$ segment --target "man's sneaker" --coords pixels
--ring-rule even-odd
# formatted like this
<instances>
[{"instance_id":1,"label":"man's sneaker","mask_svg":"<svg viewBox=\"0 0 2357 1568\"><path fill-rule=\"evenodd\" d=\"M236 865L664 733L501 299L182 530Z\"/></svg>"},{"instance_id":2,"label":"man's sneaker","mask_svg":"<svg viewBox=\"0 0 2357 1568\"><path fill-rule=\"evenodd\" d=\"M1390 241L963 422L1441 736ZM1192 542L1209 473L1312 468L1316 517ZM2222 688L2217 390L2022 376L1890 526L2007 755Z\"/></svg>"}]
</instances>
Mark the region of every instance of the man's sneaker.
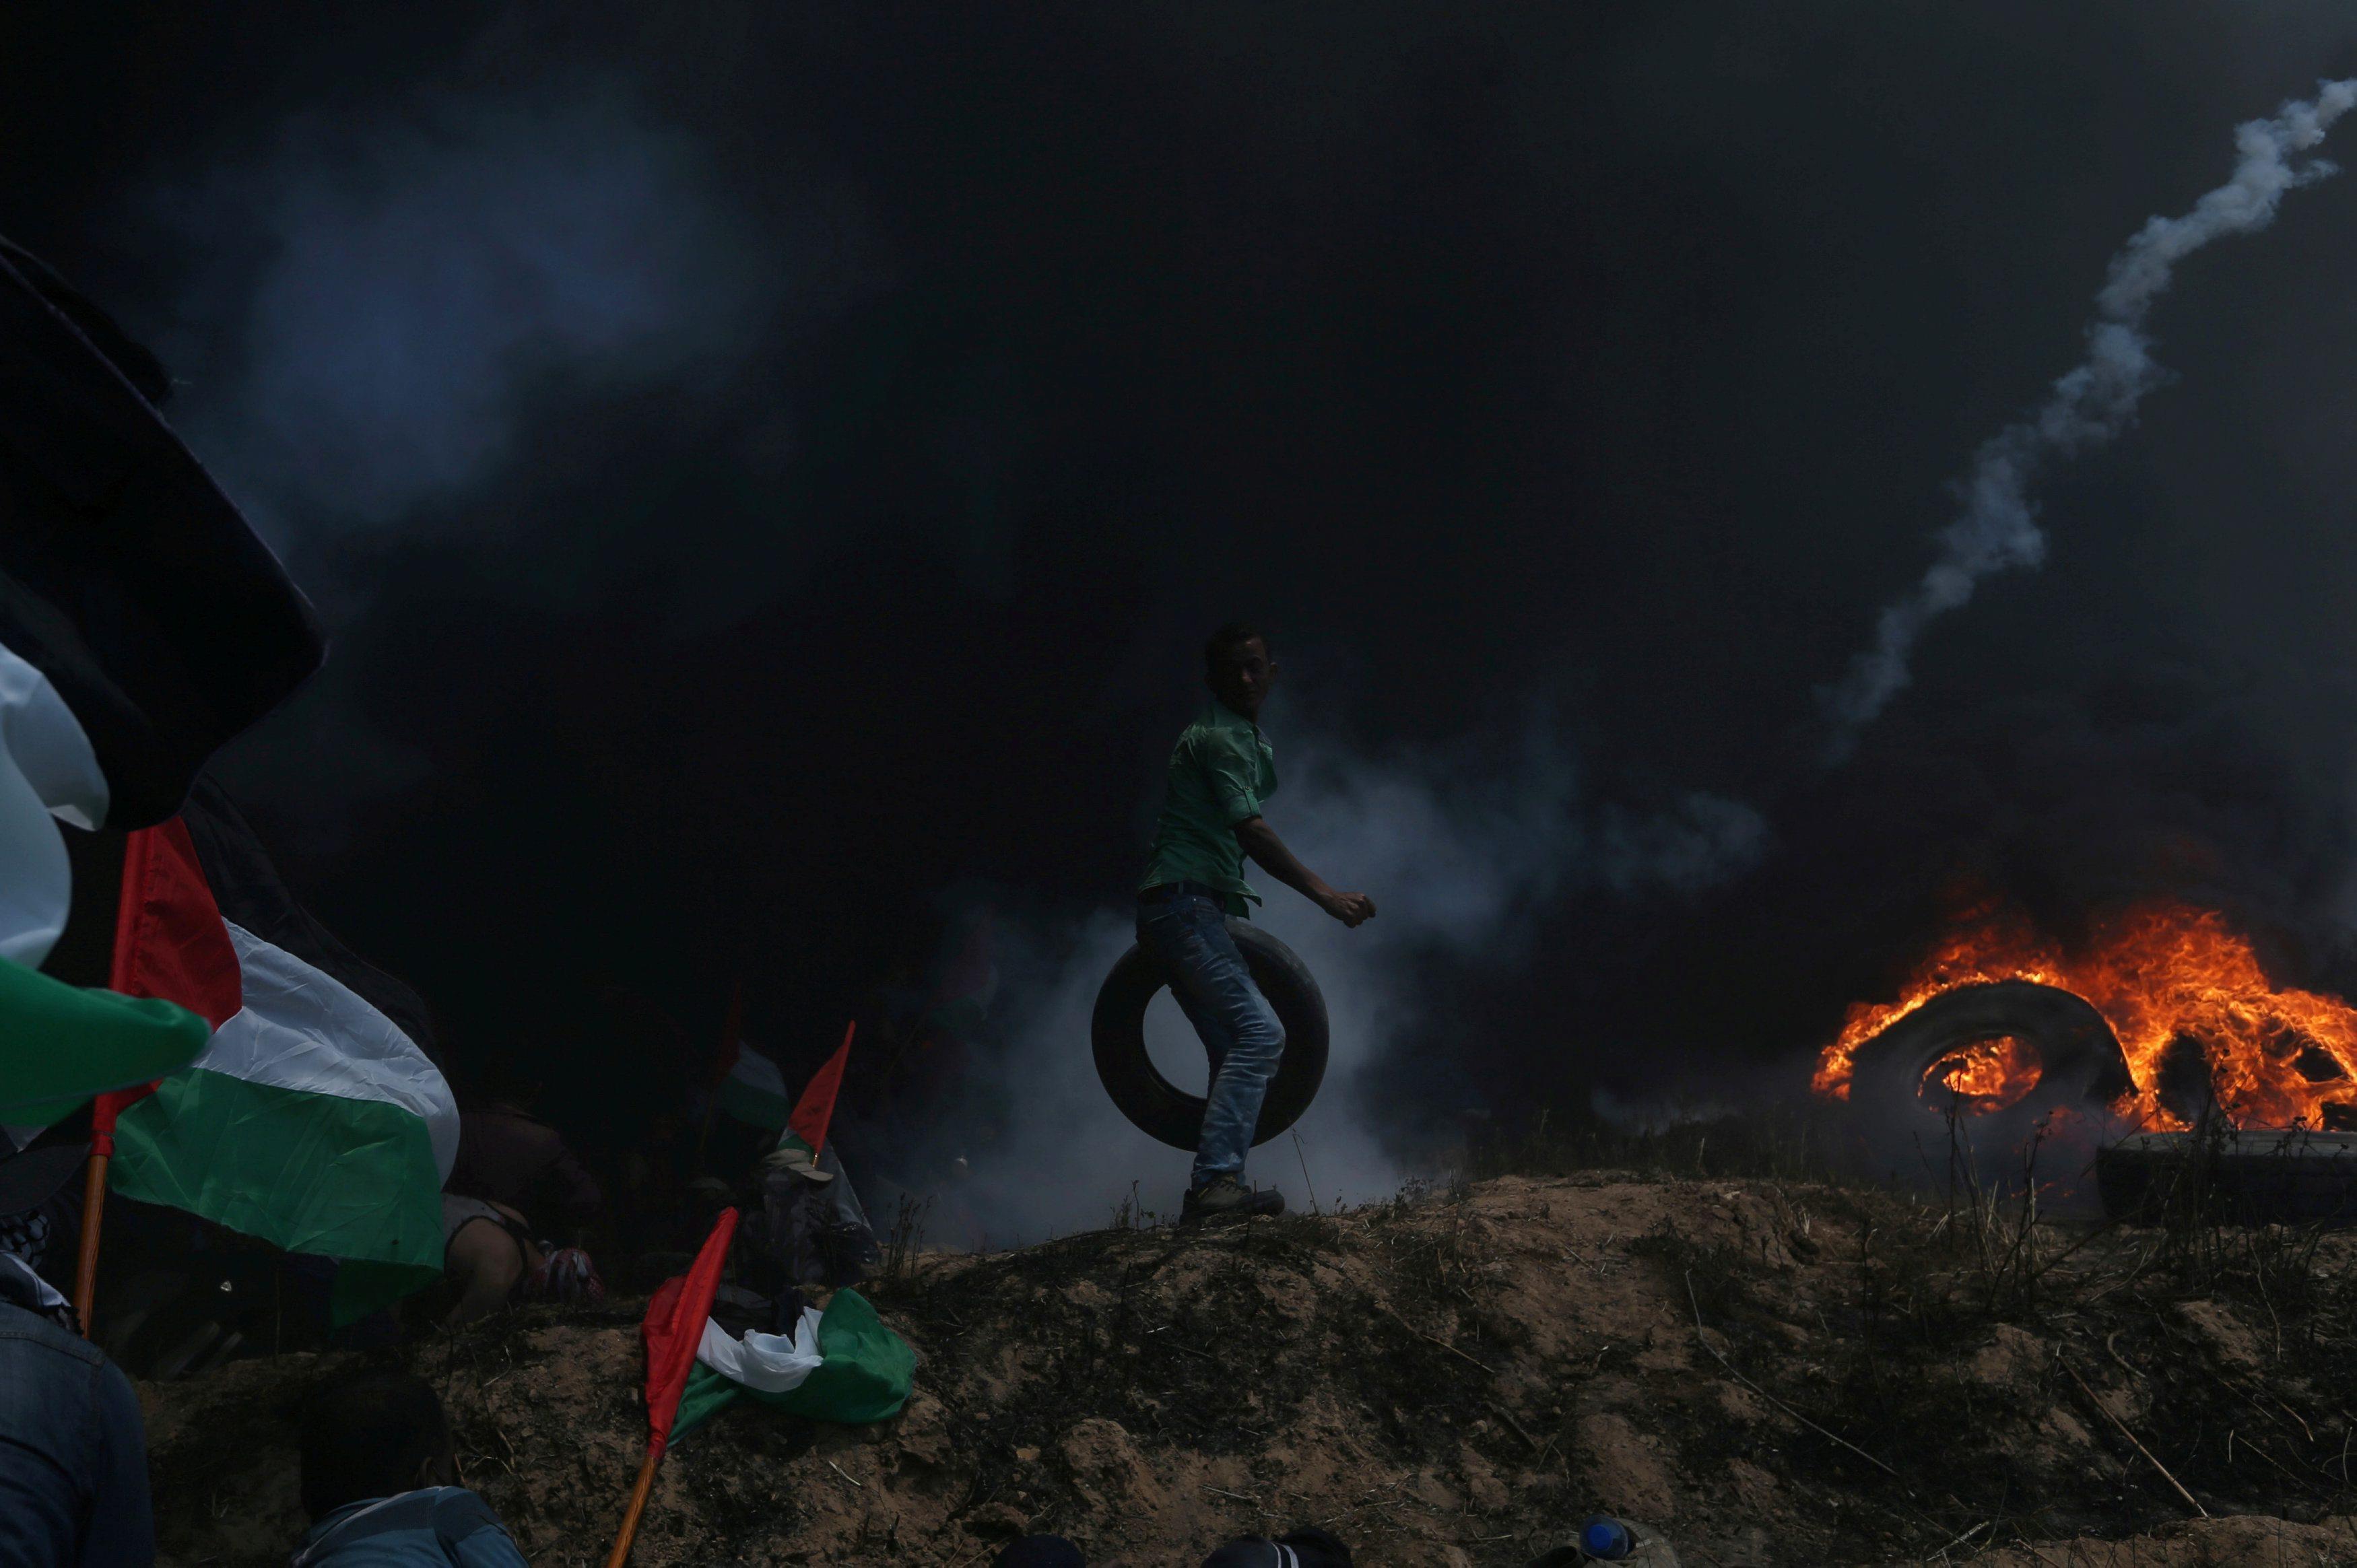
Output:
<instances>
[{"instance_id":1,"label":"man's sneaker","mask_svg":"<svg viewBox=\"0 0 2357 1568\"><path fill-rule=\"evenodd\" d=\"M1284 1213L1285 1203L1281 1194L1274 1190L1255 1190L1245 1187L1237 1176L1224 1174L1185 1194L1180 1219L1182 1224L1251 1215L1276 1215Z\"/></svg>"}]
</instances>

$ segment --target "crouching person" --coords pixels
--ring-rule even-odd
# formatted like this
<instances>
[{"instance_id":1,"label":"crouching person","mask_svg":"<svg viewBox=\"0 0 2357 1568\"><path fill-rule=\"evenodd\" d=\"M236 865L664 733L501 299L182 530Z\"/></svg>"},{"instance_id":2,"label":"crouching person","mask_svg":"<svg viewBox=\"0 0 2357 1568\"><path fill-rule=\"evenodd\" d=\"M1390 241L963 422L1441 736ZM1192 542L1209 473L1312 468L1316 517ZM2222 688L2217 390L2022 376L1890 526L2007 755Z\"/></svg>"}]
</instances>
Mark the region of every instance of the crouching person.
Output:
<instances>
[{"instance_id":1,"label":"crouching person","mask_svg":"<svg viewBox=\"0 0 2357 1568\"><path fill-rule=\"evenodd\" d=\"M412 1565L455 1565L458 1568L526 1568L526 1561L489 1506L477 1494L457 1486L453 1438L440 1401L429 1384L406 1374L379 1370L343 1380L319 1390L306 1405L301 1435L301 1497L313 1525L292 1559L293 1568L408 1568Z\"/></svg>"}]
</instances>

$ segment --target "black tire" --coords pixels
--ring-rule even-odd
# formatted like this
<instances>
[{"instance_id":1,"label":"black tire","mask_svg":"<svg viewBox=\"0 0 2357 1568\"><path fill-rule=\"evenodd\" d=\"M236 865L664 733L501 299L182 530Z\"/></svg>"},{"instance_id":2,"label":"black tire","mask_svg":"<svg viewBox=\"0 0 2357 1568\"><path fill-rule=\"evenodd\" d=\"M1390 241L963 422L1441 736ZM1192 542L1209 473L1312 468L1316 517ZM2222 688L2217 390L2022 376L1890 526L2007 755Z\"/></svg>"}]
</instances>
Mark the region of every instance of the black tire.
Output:
<instances>
[{"instance_id":1,"label":"black tire","mask_svg":"<svg viewBox=\"0 0 2357 1568\"><path fill-rule=\"evenodd\" d=\"M1115 962L1100 990L1092 1015L1092 1050L1100 1079L1118 1109L1139 1129L1165 1144L1192 1153L1197 1147L1206 1100L1173 1086L1152 1063L1143 1037L1146 1006L1168 983L1159 965L1135 944ZM1282 1058L1265 1099L1253 1142L1262 1144L1286 1130L1306 1112L1322 1082L1329 1054L1329 1019L1322 993L1308 967L1288 946L1246 920L1229 918L1227 928L1243 957L1253 980L1276 1015L1286 1037Z\"/></svg>"},{"instance_id":2,"label":"black tire","mask_svg":"<svg viewBox=\"0 0 2357 1568\"><path fill-rule=\"evenodd\" d=\"M2009 1036L2023 1041L2038 1051L2042 1072L2035 1090L2000 1114L2028 1122L2060 1105L2110 1104L2127 1095L2134 1086L2124 1054L2110 1025L2092 1004L2069 990L2026 981L2005 981L1956 986L1904 1016L1861 1047L1855 1058L1852 1103L1875 1113L1909 1104L1927 1112L1940 1108L1921 1092L1926 1074L1947 1054L1975 1043Z\"/></svg>"}]
</instances>

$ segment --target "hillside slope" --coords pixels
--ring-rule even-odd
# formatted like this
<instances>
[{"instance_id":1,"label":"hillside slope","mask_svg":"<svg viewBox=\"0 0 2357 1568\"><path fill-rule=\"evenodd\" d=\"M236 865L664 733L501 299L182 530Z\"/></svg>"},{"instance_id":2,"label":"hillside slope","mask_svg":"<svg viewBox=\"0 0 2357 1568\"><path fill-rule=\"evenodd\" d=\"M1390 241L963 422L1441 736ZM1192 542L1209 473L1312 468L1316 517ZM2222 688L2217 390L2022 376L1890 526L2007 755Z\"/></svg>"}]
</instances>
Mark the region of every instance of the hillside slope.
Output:
<instances>
[{"instance_id":1,"label":"hillside slope","mask_svg":"<svg viewBox=\"0 0 2357 1568\"><path fill-rule=\"evenodd\" d=\"M1362 1563L1519 1567L1600 1507L1661 1525L1694 1563L1903 1561L2027 1541L2123 1537L2190 1516L2180 1481L2210 1509L2322 1520L2356 1504L2336 1466L2357 1401L2315 1348L2343 1257L2338 1240L2254 1262L2255 1283L2286 1297L2274 1323L2222 1292L2193 1300L2154 1271L2155 1236L2110 1232L2066 1257L2059 1238L1990 1254L1992 1230L1882 1196L1741 1181L1648 1181L1593 1174L1490 1181L1443 1198L1192 1232L1113 1230L994 1256L927 1256L868 1294L919 1351L918 1394L901 1419L877 1430L822 1429L744 1404L693 1436L667 1460L634 1561L641 1564L974 1564L1023 1527L1069 1533L1102 1564L1189 1564L1228 1536L1318 1522L1353 1543ZM447 1392L465 1469L540 1565L601 1563L641 1448L635 1303L588 1313L535 1309L403 1355ZM288 1357L145 1389L167 1564L280 1563L297 1532L291 1411L335 1359ZM2244 1521L2301 1561L2357 1545L2345 1528ZM2151 1561L2206 1561L2202 1525ZM2312 1285L2306 1316L2287 1299L2294 1263Z\"/></svg>"}]
</instances>

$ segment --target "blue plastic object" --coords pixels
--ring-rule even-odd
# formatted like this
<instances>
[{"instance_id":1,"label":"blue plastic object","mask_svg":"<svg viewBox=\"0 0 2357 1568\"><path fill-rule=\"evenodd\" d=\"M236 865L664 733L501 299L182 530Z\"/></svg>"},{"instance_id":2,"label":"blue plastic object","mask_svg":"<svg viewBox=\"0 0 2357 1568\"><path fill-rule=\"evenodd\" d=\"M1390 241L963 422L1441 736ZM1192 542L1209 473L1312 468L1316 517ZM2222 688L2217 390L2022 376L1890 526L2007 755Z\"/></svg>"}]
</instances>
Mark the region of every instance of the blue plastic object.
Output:
<instances>
[{"instance_id":1,"label":"blue plastic object","mask_svg":"<svg viewBox=\"0 0 2357 1568\"><path fill-rule=\"evenodd\" d=\"M1633 1541L1630 1531L1620 1520L1609 1516L1599 1515L1589 1518L1582 1526L1579 1538L1581 1550L1590 1558L1615 1563L1627 1558L1632 1550Z\"/></svg>"}]
</instances>

